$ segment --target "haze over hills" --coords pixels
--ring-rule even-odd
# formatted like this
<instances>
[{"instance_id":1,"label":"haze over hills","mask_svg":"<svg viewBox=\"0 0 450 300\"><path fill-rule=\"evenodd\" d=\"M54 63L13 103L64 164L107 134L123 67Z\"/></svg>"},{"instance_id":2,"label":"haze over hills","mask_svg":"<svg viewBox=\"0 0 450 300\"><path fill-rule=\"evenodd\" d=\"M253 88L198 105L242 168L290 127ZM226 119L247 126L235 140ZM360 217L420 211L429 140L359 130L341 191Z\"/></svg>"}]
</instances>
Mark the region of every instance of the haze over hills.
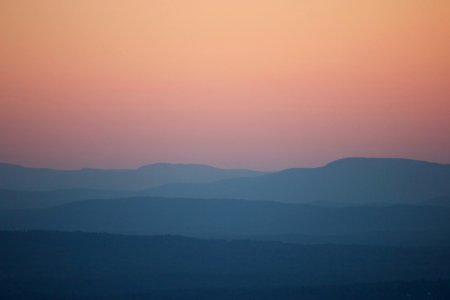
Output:
<instances>
[{"instance_id":1,"label":"haze over hills","mask_svg":"<svg viewBox=\"0 0 450 300\"><path fill-rule=\"evenodd\" d=\"M383 204L422 204L447 205L450 194L450 165L403 159L349 158L332 162L322 167L314 168L294 168L272 173L266 173L248 170L225 170L202 165L187 165L155 164L132 170L111 170L89 169L66 171L28 168L5 164L0 164L0 186L5 190L0 190L0 209L11 208L32 208L47 207L70 202L91 199L128 197L133 196L153 196L199 198L220 198L274 201L331 205L348 205L372 203Z\"/></svg>"},{"instance_id":2,"label":"haze over hills","mask_svg":"<svg viewBox=\"0 0 450 300\"><path fill-rule=\"evenodd\" d=\"M121 0L73 1L0 0L0 300L415 300L450 300L450 0L347 1L329 0L248 0L240 1L188 0ZM344 158L353 155L380 156L385 158Z\"/></svg>"},{"instance_id":3,"label":"haze over hills","mask_svg":"<svg viewBox=\"0 0 450 300\"><path fill-rule=\"evenodd\" d=\"M29 168L16 165L0 163L0 189L42 191L46 191L64 189L90 189L113 190L138 190L175 182L205 182L238 177L249 177L264 174L264 172L242 169L221 169L205 165L195 164L175 164L161 163L148 165L135 169L92 169L68 170L58 170L43 168Z\"/></svg>"},{"instance_id":4,"label":"haze over hills","mask_svg":"<svg viewBox=\"0 0 450 300\"><path fill-rule=\"evenodd\" d=\"M450 165L400 159L380 159L353 158L340 160L318 168L294 168L268 174L249 170L222 170L206 166L158 164L134 170L95 170L61 171L45 169L31 169L2 164L0 185L17 190L0 190L0 242L4 245L0 251L0 297L7 299L111 299L111 294L120 299L300 299L344 299L447 299L450 292L445 286L449 279L450 215ZM374 284L358 289L354 284ZM32 230L48 230L57 232L36 232ZM321 287L330 284L337 285L333 288Z\"/></svg>"},{"instance_id":5,"label":"haze over hills","mask_svg":"<svg viewBox=\"0 0 450 300\"><path fill-rule=\"evenodd\" d=\"M67 203L91 199L98 199L127 197L134 196L136 193L132 191L116 190L79 189L66 189L47 191L33 191L11 190L0 190L0 209L29 209L51 207Z\"/></svg>"},{"instance_id":6,"label":"haze over hills","mask_svg":"<svg viewBox=\"0 0 450 300\"><path fill-rule=\"evenodd\" d=\"M304 242L325 242L377 244L420 244L425 242L437 244L450 244L450 208L417 205L330 207L262 201L205 199L140 198L107 199L82 201L45 209L15 210L0 210L0 230L47 230L80 231L151 235L156 234L173 234L203 237L225 237L258 239L289 240Z\"/></svg>"},{"instance_id":7,"label":"haze over hills","mask_svg":"<svg viewBox=\"0 0 450 300\"><path fill-rule=\"evenodd\" d=\"M416 203L425 202L433 198L442 197L450 195L450 165L403 159L365 158L348 158L332 162L320 168L295 168L251 178L238 178L209 183L177 183L165 185L148 190L148 195L172 197L215 198L228 198L258 200L265 200L304 203L352 204L373 203Z\"/></svg>"}]
</instances>

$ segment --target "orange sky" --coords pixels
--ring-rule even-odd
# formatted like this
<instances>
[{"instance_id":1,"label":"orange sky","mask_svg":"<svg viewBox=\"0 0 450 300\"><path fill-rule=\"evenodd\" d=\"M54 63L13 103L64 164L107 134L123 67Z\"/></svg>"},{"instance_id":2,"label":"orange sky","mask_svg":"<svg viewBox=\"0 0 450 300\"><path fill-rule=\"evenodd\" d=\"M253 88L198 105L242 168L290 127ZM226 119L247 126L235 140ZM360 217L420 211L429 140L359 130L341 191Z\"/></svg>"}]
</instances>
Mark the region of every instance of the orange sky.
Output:
<instances>
[{"instance_id":1,"label":"orange sky","mask_svg":"<svg viewBox=\"0 0 450 300\"><path fill-rule=\"evenodd\" d=\"M0 6L0 161L36 166L63 168L96 167L133 167L158 161L207 163L219 166L276 169L295 166L314 166L345 156L405 157L450 163L450 0L229 0L225 1L211 0L2 0Z\"/></svg>"}]
</instances>

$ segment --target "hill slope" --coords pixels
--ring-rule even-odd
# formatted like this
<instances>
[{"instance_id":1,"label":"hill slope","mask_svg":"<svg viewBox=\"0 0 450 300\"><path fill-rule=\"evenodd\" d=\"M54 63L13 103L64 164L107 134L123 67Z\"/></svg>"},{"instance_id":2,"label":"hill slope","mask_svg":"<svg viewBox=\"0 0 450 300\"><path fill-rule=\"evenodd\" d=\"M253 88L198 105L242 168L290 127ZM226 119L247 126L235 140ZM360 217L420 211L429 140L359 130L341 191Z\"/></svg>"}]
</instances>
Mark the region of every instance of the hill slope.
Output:
<instances>
[{"instance_id":1,"label":"hill slope","mask_svg":"<svg viewBox=\"0 0 450 300\"><path fill-rule=\"evenodd\" d=\"M99 291L113 295L122 292L191 288L268 288L325 284L346 284L360 282L373 282L401 280L436 280L450 277L450 253L447 248L411 248L323 245L300 245L272 242L205 240L171 236L137 237L102 234L33 232L0 232L0 258L0 291L13 285L21 287L20 291L36 289L42 293L63 292L87 293L92 297Z\"/></svg>"},{"instance_id":2,"label":"hill slope","mask_svg":"<svg viewBox=\"0 0 450 300\"><path fill-rule=\"evenodd\" d=\"M196 236L225 237L282 240L294 240L302 242L330 242L376 244L439 244L450 243L450 208L427 206L373 206L329 207L261 201L152 198L139 198L111 199L82 201L45 209L23 210L0 210L0 230L28 230L32 229L144 234L178 234Z\"/></svg>"},{"instance_id":3,"label":"hill slope","mask_svg":"<svg viewBox=\"0 0 450 300\"><path fill-rule=\"evenodd\" d=\"M419 161L400 159L385 159L352 158L336 161L320 168L300 169L291 169L252 178L244 178L225 180L211 183L185 184L170 184L147 190L148 195L174 197L211 198L225 198L259 200L266 200L303 203L320 203L351 204L374 203L413 203L424 202L430 199L450 195L450 165L437 164Z\"/></svg>"},{"instance_id":4,"label":"hill slope","mask_svg":"<svg viewBox=\"0 0 450 300\"><path fill-rule=\"evenodd\" d=\"M31 191L9 190L0 190L0 209L29 209L50 207L73 202L92 199L117 198L135 196L137 192L114 190L103 190L81 189L72 189L48 191Z\"/></svg>"}]
</instances>

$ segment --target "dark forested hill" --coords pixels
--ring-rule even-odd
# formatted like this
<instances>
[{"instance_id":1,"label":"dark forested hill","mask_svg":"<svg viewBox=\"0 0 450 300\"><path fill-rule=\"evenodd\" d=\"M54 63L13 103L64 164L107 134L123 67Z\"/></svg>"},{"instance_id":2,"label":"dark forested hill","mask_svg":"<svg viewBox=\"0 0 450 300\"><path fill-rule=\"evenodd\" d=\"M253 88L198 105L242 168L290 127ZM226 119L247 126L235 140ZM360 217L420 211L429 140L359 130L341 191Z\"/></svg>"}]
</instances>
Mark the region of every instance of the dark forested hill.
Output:
<instances>
[{"instance_id":1,"label":"dark forested hill","mask_svg":"<svg viewBox=\"0 0 450 300\"><path fill-rule=\"evenodd\" d=\"M172 236L138 237L100 234L36 232L0 232L0 298L7 299L82 299L91 298L144 299L146 295L152 299L226 299L218 296L228 295L233 299L260 299L250 295L262 297L266 293L277 299L297 299L301 295L314 299L328 299L334 292L333 299L359 299L407 299L406 294L415 299L443 299L430 296L448 296L449 290L439 280L450 278L450 250L443 248L405 248L331 245L309 246L270 242L203 240ZM343 284L374 283L385 282L374 286L369 285L339 286ZM332 285L336 286L317 289L313 285ZM400 281L417 283L394 283ZM430 283L422 280L435 280Z\"/></svg>"}]
</instances>

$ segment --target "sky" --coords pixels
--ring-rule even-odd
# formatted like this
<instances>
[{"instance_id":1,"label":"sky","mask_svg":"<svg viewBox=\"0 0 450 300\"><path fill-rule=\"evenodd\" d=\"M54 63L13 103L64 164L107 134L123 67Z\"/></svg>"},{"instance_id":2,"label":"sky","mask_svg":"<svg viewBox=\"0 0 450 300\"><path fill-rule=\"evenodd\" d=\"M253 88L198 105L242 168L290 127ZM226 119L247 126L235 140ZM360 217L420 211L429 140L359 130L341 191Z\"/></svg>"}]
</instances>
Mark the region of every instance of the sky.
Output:
<instances>
[{"instance_id":1,"label":"sky","mask_svg":"<svg viewBox=\"0 0 450 300\"><path fill-rule=\"evenodd\" d=\"M450 163L450 1L446 0L163 0L1 0L0 5L0 161L30 166L66 169L86 167L116 168L133 167L155 162L202 163L229 168L252 168L264 170L316 166L344 157L400 157Z\"/></svg>"}]
</instances>

